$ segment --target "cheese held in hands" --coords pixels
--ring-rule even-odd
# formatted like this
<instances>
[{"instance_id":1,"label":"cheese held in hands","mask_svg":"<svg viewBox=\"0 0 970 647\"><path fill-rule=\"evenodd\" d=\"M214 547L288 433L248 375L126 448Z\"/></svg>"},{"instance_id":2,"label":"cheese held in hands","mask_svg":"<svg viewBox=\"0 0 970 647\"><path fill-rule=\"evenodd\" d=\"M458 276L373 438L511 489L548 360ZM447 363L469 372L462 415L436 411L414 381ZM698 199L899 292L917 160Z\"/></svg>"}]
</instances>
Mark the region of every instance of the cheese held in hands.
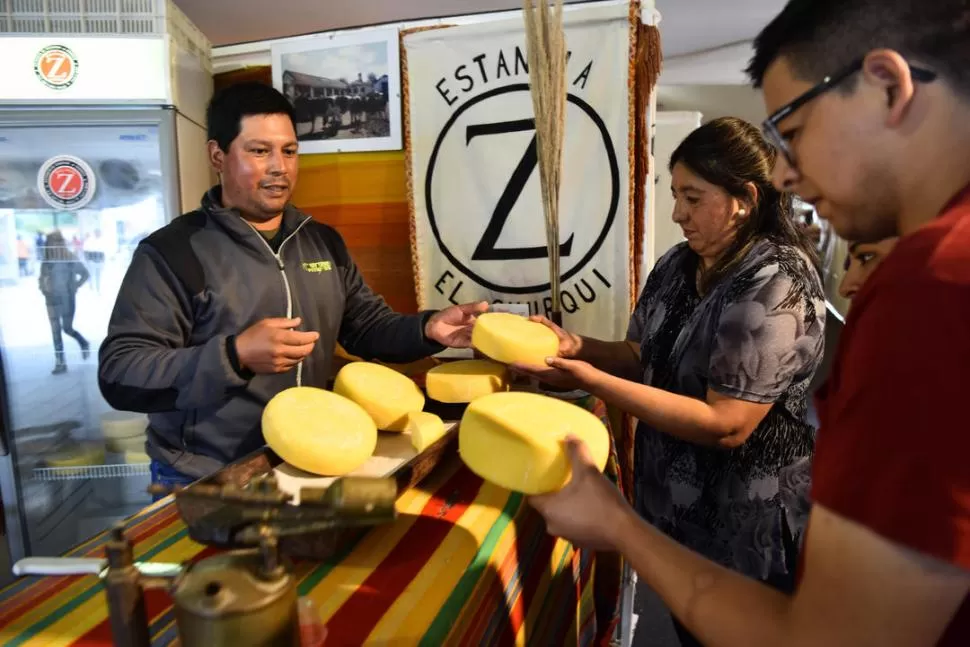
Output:
<instances>
[{"instance_id":1,"label":"cheese held in hands","mask_svg":"<svg viewBox=\"0 0 970 647\"><path fill-rule=\"evenodd\" d=\"M342 367L336 376L333 391L357 403L370 415L379 430L403 432L407 423L407 414L424 409L425 397L420 388L408 377L388 367L368 362L353 362Z\"/></svg>"},{"instance_id":2,"label":"cheese held in hands","mask_svg":"<svg viewBox=\"0 0 970 647\"><path fill-rule=\"evenodd\" d=\"M545 358L557 356L559 347L559 339L553 331L544 325L512 313L491 312L478 315L472 331L472 346L492 359L505 364L520 363L541 366L545 366Z\"/></svg>"},{"instance_id":3,"label":"cheese held in hands","mask_svg":"<svg viewBox=\"0 0 970 647\"><path fill-rule=\"evenodd\" d=\"M578 406L551 397L525 392L503 392L478 398L467 407L459 426L459 454L471 471L489 482L511 490L531 495L557 491L569 482L571 474L570 462L561 443L569 433L579 438L587 445L598 469L602 471L605 467L609 452L608 430L596 416Z\"/></svg>"},{"instance_id":4,"label":"cheese held in hands","mask_svg":"<svg viewBox=\"0 0 970 647\"><path fill-rule=\"evenodd\" d=\"M426 374L425 387L429 397L442 403L467 403L485 395L507 390L508 386L507 370L504 365L490 360L474 359L447 362L431 368Z\"/></svg>"},{"instance_id":5,"label":"cheese held in hands","mask_svg":"<svg viewBox=\"0 0 970 647\"><path fill-rule=\"evenodd\" d=\"M281 392L272 398L265 408L262 417L262 432L267 445L286 462L302 470L323 476L335 476L349 473L364 464L374 453L377 441L377 428L373 420L363 408L343 396L316 387L292 387Z\"/></svg>"},{"instance_id":6,"label":"cheese held in hands","mask_svg":"<svg viewBox=\"0 0 970 647\"><path fill-rule=\"evenodd\" d=\"M435 414L429 412L419 411L408 414L408 420L406 430L410 435L412 447L419 454L443 437L446 432L443 420Z\"/></svg>"}]
</instances>

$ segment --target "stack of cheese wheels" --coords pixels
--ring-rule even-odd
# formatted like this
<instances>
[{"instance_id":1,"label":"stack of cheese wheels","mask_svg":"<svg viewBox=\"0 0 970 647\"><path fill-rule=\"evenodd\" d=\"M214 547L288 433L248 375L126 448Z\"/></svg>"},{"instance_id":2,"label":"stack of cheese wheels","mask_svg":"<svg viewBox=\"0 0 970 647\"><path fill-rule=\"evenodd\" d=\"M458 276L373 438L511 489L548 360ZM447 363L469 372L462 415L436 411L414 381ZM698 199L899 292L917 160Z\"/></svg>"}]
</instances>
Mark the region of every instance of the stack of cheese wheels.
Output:
<instances>
[{"instance_id":1,"label":"stack of cheese wheels","mask_svg":"<svg viewBox=\"0 0 970 647\"><path fill-rule=\"evenodd\" d=\"M462 460L475 474L492 483L511 490L531 495L557 491L567 484L571 475L571 466L562 444L563 439L570 434L580 438L587 446L598 469L602 471L605 467L609 452L609 435L603 423L593 414L573 404L543 395L524 392L503 392L478 398L468 406L459 426L459 450Z\"/></svg>"},{"instance_id":2,"label":"stack of cheese wheels","mask_svg":"<svg viewBox=\"0 0 970 647\"><path fill-rule=\"evenodd\" d=\"M127 452L144 452L145 448L146 434L149 421L146 415L119 411L111 411L101 415L101 429L108 451L123 454Z\"/></svg>"},{"instance_id":3,"label":"stack of cheese wheels","mask_svg":"<svg viewBox=\"0 0 970 647\"><path fill-rule=\"evenodd\" d=\"M469 403L481 396L508 390L507 368L502 364L490 360L472 359L447 362L429 369L426 374L425 387L429 397L442 403Z\"/></svg>"},{"instance_id":4,"label":"stack of cheese wheels","mask_svg":"<svg viewBox=\"0 0 970 647\"><path fill-rule=\"evenodd\" d=\"M369 414L356 403L338 394L314 387L294 387L283 391L272 398L265 408L262 417L262 432L267 445L284 460L295 467L318 475L335 476L349 473L361 466L373 455L377 442L377 427Z\"/></svg>"},{"instance_id":5,"label":"stack of cheese wheels","mask_svg":"<svg viewBox=\"0 0 970 647\"><path fill-rule=\"evenodd\" d=\"M405 431L409 413L420 411L424 408L425 398L420 388L408 377L388 367L368 362L353 362L340 369L335 379L333 392L354 401L367 412L379 430L401 432Z\"/></svg>"},{"instance_id":6,"label":"stack of cheese wheels","mask_svg":"<svg viewBox=\"0 0 970 647\"><path fill-rule=\"evenodd\" d=\"M558 354L559 342L557 335L550 329L542 324L513 313L489 312L478 316L474 325L472 335L472 345L482 353L494 360L506 364L518 363L532 365L545 366L547 357L553 357Z\"/></svg>"}]
</instances>

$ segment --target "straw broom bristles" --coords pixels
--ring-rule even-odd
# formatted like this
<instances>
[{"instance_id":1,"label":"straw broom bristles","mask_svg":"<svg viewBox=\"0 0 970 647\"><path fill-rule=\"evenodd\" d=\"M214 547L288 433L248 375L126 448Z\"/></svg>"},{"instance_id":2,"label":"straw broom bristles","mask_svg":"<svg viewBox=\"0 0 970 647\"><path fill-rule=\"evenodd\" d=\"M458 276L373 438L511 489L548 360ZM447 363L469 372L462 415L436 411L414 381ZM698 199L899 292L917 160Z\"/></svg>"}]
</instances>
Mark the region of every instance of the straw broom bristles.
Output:
<instances>
[{"instance_id":1,"label":"straw broom bristles","mask_svg":"<svg viewBox=\"0 0 970 647\"><path fill-rule=\"evenodd\" d=\"M539 0L538 9L533 8L533 0L523 0L528 64L532 103L534 111L542 202L550 266L552 312L561 312L560 293L559 195L561 182L566 100L566 83L565 79L566 47L562 21L562 0L556 0L552 11L544 0Z\"/></svg>"}]
</instances>

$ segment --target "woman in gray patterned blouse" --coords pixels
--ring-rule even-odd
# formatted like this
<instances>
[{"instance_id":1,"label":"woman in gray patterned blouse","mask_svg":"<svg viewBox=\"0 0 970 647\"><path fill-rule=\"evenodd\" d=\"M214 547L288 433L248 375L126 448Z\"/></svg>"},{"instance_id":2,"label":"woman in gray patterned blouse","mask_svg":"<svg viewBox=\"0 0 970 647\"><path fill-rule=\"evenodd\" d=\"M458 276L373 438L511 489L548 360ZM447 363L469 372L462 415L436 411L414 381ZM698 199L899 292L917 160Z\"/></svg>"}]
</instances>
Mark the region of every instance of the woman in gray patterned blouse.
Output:
<instances>
[{"instance_id":1,"label":"woman in gray patterned blouse","mask_svg":"<svg viewBox=\"0 0 970 647\"><path fill-rule=\"evenodd\" d=\"M584 389L640 419L635 442L636 507L642 516L682 543L728 567L786 590L792 586L795 551L804 522L794 480L806 477L796 466L811 458L815 431L806 421L809 385L823 355L825 307L815 248L792 219L791 197L772 188L770 179L775 153L754 126L736 118L721 118L696 129L677 147L670 160L675 207L673 217L687 238L664 255L651 271L630 323L626 342L605 342L571 334L540 318L560 336L560 357L548 359L548 369L513 368L561 387ZM692 639L678 627L685 645Z\"/></svg>"}]
</instances>

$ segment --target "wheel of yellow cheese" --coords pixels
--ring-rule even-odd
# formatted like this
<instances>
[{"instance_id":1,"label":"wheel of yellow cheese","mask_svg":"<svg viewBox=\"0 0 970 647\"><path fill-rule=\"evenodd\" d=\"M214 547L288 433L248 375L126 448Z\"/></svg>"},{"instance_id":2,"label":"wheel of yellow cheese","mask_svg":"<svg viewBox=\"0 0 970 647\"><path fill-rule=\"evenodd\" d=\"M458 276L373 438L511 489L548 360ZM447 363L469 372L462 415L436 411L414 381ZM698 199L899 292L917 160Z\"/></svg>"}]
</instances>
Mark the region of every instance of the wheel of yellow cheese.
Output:
<instances>
[{"instance_id":1,"label":"wheel of yellow cheese","mask_svg":"<svg viewBox=\"0 0 970 647\"><path fill-rule=\"evenodd\" d=\"M491 312L478 315L472 331L472 345L482 353L494 360L506 364L519 363L532 365L545 366L545 358L557 356L559 346L559 339L553 331L541 323L531 321L524 317L512 313Z\"/></svg>"},{"instance_id":2,"label":"wheel of yellow cheese","mask_svg":"<svg viewBox=\"0 0 970 647\"><path fill-rule=\"evenodd\" d=\"M425 387L429 397L442 403L467 403L485 395L507 390L508 386L507 369L504 365L490 360L472 359L447 362L431 368L426 374Z\"/></svg>"},{"instance_id":3,"label":"wheel of yellow cheese","mask_svg":"<svg viewBox=\"0 0 970 647\"><path fill-rule=\"evenodd\" d=\"M605 467L609 452L608 430L596 416L578 406L551 397L525 392L504 392L481 397L470 403L459 424L459 454L471 471L486 480L507 489L532 495L557 491L567 484L571 475L570 463L562 445L563 439L569 434L577 436L587 445L597 467L601 472Z\"/></svg>"},{"instance_id":4,"label":"wheel of yellow cheese","mask_svg":"<svg viewBox=\"0 0 970 647\"><path fill-rule=\"evenodd\" d=\"M349 473L364 464L374 453L377 441L377 428L368 413L356 403L340 395L315 387L294 387L283 391L273 397L265 407L262 417L262 432L267 445L286 462L302 470L323 476L335 476Z\"/></svg>"},{"instance_id":5,"label":"wheel of yellow cheese","mask_svg":"<svg viewBox=\"0 0 970 647\"><path fill-rule=\"evenodd\" d=\"M365 362L353 362L342 367L335 378L334 392L356 402L370 415L379 430L404 432L407 422L407 414L424 409L425 397L420 388L408 377L392 369L375 363Z\"/></svg>"}]
</instances>

